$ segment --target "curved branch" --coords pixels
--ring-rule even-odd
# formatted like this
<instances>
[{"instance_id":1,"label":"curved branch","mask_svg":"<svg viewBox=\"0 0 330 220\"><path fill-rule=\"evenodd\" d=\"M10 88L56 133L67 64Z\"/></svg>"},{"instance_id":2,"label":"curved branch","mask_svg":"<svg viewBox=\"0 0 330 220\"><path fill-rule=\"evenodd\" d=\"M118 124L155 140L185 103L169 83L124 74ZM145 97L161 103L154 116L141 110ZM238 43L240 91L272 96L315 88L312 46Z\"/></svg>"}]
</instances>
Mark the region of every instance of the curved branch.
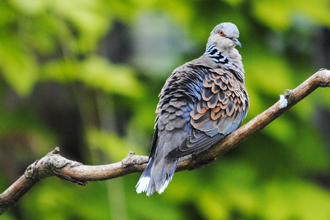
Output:
<instances>
[{"instance_id":1,"label":"curved branch","mask_svg":"<svg viewBox=\"0 0 330 220\"><path fill-rule=\"evenodd\" d=\"M90 166L79 163L65 158L59 155L59 149L57 146L55 150L49 153L44 157L38 160L28 167L24 174L4 192L0 196L0 215L18 203L22 196L40 180L50 176L56 176L62 179L67 180L82 185L86 185L88 181L94 181L105 180L115 178L135 172L142 172L146 167L148 160L148 156L138 156L134 153L130 152L128 156L120 162L106 165ZM321 69L296 88L293 90L286 90L284 93L284 98L277 102L268 109L254 118L234 132L229 135L213 147L208 150L193 156L189 155L180 159L176 171L190 170L205 164L215 161L218 156L232 149L240 143L255 133L261 130L279 116L319 87L330 87L330 70Z\"/></svg>"}]
</instances>

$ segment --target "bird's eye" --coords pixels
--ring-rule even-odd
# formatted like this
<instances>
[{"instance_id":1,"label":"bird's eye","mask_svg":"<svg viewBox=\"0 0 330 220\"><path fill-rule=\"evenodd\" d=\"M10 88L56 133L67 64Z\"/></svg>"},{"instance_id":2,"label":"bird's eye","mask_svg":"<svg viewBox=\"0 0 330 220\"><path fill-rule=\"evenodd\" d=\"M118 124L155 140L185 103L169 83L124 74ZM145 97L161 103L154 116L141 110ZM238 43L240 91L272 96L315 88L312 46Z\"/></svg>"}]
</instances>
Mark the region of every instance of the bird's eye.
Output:
<instances>
[{"instance_id":1,"label":"bird's eye","mask_svg":"<svg viewBox=\"0 0 330 220\"><path fill-rule=\"evenodd\" d=\"M220 30L219 33L220 36L225 37L226 36L222 30Z\"/></svg>"}]
</instances>

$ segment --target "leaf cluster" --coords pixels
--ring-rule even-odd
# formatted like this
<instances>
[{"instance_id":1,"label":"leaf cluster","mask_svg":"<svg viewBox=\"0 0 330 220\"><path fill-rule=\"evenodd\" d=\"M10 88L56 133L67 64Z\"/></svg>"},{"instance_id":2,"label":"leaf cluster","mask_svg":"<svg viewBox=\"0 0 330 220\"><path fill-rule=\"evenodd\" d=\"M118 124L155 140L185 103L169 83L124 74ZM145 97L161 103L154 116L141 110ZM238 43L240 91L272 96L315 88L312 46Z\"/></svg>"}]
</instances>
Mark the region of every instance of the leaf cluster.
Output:
<instances>
[{"instance_id":1,"label":"leaf cluster","mask_svg":"<svg viewBox=\"0 0 330 220\"><path fill-rule=\"evenodd\" d=\"M210 31L216 24L229 20L238 26L243 47L239 48L245 68L246 85L252 104L246 122L277 101L284 90L293 88L321 67L318 58L322 29L330 26L330 9L326 0L307 1L207 0L200 1L150 0L125 0L121 1L89 0L80 1L68 0L0 0L0 106L0 186L3 190L19 175L27 164L59 145L67 149L67 154L80 159L85 163L98 164L120 161L130 151L147 155L152 135L158 94L166 78L174 68L202 54ZM93 183L81 188L56 179L47 179L27 195L16 209L4 215L3 219L222 219L328 219L330 215L330 199L329 186L323 187L316 181L316 177L328 172L329 156L322 134L326 131L319 128L319 107L330 110L329 93L326 89L309 96L262 131L255 135L208 167L190 172L177 173L165 193L148 198L143 195L137 195L134 189L139 173L110 181Z\"/></svg>"}]
</instances>

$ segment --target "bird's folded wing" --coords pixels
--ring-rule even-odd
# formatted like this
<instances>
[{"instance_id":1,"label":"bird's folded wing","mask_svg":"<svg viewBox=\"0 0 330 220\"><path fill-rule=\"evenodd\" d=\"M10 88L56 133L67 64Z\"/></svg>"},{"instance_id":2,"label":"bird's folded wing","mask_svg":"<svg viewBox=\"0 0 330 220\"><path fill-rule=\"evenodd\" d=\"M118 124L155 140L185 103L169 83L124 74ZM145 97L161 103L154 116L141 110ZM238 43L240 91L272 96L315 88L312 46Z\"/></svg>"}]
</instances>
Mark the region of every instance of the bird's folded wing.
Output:
<instances>
[{"instance_id":1,"label":"bird's folded wing","mask_svg":"<svg viewBox=\"0 0 330 220\"><path fill-rule=\"evenodd\" d=\"M180 146L169 153L169 156L174 157L181 157L186 155L203 151L210 147L219 141L225 136L234 131L238 128L246 116L248 109L248 96L243 84L237 80L231 72L220 69L209 70L209 74L206 75L203 84L203 89L202 98L194 107L190 114L191 118L190 122L193 127L184 142Z\"/></svg>"}]
</instances>

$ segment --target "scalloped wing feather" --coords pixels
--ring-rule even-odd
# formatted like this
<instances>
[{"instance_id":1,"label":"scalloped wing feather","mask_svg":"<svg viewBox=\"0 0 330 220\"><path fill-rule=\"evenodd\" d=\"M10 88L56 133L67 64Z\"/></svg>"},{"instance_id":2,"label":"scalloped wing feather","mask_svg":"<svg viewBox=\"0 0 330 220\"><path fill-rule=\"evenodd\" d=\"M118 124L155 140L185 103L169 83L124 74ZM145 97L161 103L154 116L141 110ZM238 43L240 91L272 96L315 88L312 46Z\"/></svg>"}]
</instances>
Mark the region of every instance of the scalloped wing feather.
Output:
<instances>
[{"instance_id":1,"label":"scalloped wing feather","mask_svg":"<svg viewBox=\"0 0 330 220\"><path fill-rule=\"evenodd\" d=\"M203 82L203 87L202 98L194 107L190 113L191 119L190 121L192 128L188 135L186 140L182 143L180 147L170 152L169 156L178 158L189 154L198 153L207 149L225 137L225 136L234 131L240 126L244 118L246 117L249 105L247 93L243 83L237 80L231 72L221 69L212 70L210 69Z\"/></svg>"}]
</instances>

